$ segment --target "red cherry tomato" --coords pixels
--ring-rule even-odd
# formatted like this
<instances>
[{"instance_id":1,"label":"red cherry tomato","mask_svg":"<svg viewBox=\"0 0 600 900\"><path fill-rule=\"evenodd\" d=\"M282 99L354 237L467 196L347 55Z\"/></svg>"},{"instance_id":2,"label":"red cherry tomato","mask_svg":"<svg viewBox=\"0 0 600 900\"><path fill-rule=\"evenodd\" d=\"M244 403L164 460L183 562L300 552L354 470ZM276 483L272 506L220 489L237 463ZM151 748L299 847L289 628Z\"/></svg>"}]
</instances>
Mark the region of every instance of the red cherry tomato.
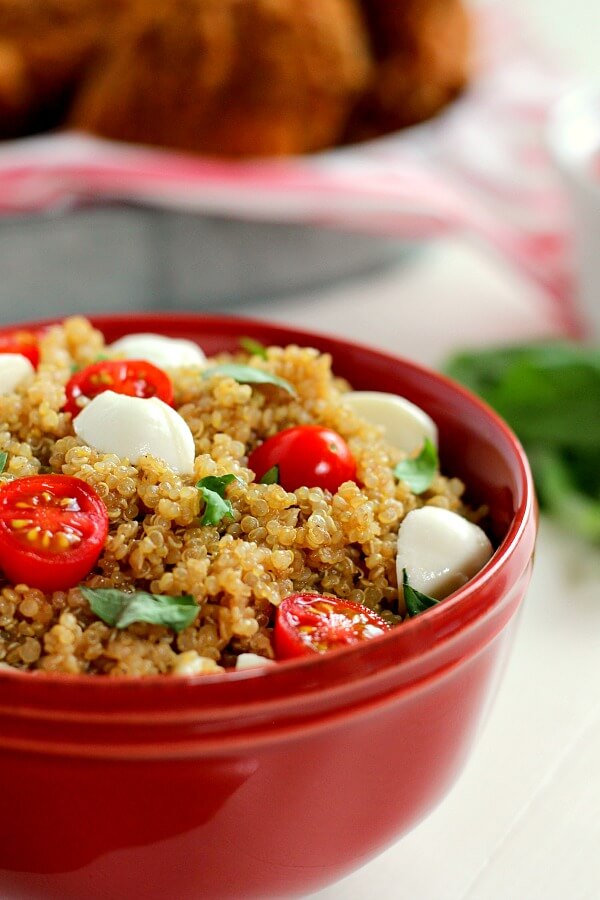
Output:
<instances>
[{"instance_id":1,"label":"red cherry tomato","mask_svg":"<svg viewBox=\"0 0 600 900\"><path fill-rule=\"evenodd\" d=\"M37 336L32 332L24 330L15 330L10 332L0 335L0 353L7 353L20 354L24 356L37 368L40 356Z\"/></svg>"},{"instance_id":2,"label":"red cherry tomato","mask_svg":"<svg viewBox=\"0 0 600 900\"><path fill-rule=\"evenodd\" d=\"M74 586L92 570L102 550L108 532L108 515L105 505L93 489L79 478L61 475L27 477L14 480L0 488L0 567L12 584L23 583L44 591L65 590Z\"/></svg>"},{"instance_id":3,"label":"red cherry tomato","mask_svg":"<svg viewBox=\"0 0 600 900\"><path fill-rule=\"evenodd\" d=\"M283 600L277 611L274 633L275 652L278 659L285 659L317 653L324 653L333 649L358 643L386 633L390 627L381 617L363 605L337 598L306 594L293 594Z\"/></svg>"},{"instance_id":4,"label":"red cherry tomato","mask_svg":"<svg viewBox=\"0 0 600 900\"><path fill-rule=\"evenodd\" d=\"M138 398L147 398L156 397L168 404L173 403L173 387L170 379L161 369L143 360L101 360L75 373L65 387L67 399L64 410L75 417L91 399L106 390Z\"/></svg>"},{"instance_id":5,"label":"red cherry tomato","mask_svg":"<svg viewBox=\"0 0 600 900\"><path fill-rule=\"evenodd\" d=\"M248 467L255 472L258 481L276 465L278 472L278 482L288 491L292 492L301 486L310 487L320 487L334 494L343 482L356 480L356 464L345 441L333 430L316 425L304 425L290 428L276 434L254 450L249 458Z\"/></svg>"}]
</instances>

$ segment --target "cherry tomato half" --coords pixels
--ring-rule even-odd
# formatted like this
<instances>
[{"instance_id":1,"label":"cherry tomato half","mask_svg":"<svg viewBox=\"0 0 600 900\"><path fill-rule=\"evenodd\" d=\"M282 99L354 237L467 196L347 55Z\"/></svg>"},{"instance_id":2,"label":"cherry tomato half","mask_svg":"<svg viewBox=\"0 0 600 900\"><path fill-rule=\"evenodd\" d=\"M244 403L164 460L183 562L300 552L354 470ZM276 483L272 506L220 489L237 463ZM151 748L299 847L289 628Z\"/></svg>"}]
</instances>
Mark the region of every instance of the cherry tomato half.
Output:
<instances>
[{"instance_id":1,"label":"cherry tomato half","mask_svg":"<svg viewBox=\"0 0 600 900\"><path fill-rule=\"evenodd\" d=\"M173 386L167 374L157 367L143 360L101 360L75 373L68 382L65 389L67 401L63 409L75 417L91 399L106 390L138 398L147 398L156 397L168 404L173 403Z\"/></svg>"},{"instance_id":2,"label":"cherry tomato half","mask_svg":"<svg viewBox=\"0 0 600 900\"><path fill-rule=\"evenodd\" d=\"M356 464L345 441L333 430L316 425L304 425L290 428L277 433L255 449L249 458L248 465L259 481L269 470L276 466L278 470L278 482L288 491L292 492L301 486L310 487L320 487L334 494L343 482L356 480Z\"/></svg>"},{"instance_id":3,"label":"cherry tomato half","mask_svg":"<svg viewBox=\"0 0 600 900\"><path fill-rule=\"evenodd\" d=\"M93 488L81 480L70 476L50 475L26 477L14 480L0 488L0 568L13 584L23 583L44 591L65 590L74 586L92 570L100 554L108 532L108 514L104 504Z\"/></svg>"},{"instance_id":4,"label":"cherry tomato half","mask_svg":"<svg viewBox=\"0 0 600 900\"><path fill-rule=\"evenodd\" d=\"M361 604L336 598L305 594L293 594L283 600L277 611L274 633L274 643L277 659L285 659L319 653L365 641L385 633L391 628L381 617Z\"/></svg>"},{"instance_id":5,"label":"cherry tomato half","mask_svg":"<svg viewBox=\"0 0 600 900\"><path fill-rule=\"evenodd\" d=\"M37 336L32 332L24 330L16 330L0 335L0 353L7 353L20 354L26 357L32 364L34 368L38 367L40 355Z\"/></svg>"}]
</instances>

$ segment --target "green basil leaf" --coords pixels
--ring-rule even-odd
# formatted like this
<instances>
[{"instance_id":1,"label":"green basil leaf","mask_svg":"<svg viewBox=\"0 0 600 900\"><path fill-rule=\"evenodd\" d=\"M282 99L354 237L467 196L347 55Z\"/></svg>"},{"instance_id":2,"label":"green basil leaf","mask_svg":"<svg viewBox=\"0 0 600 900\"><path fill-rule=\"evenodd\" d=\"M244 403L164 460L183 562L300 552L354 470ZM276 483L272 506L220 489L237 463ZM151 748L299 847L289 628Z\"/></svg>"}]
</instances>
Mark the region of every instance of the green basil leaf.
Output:
<instances>
[{"instance_id":1,"label":"green basil leaf","mask_svg":"<svg viewBox=\"0 0 600 900\"><path fill-rule=\"evenodd\" d=\"M437 473L439 466L439 461L436 447L429 438L425 438L424 444L418 456L403 460L395 467L394 476L408 485L414 494L421 494L429 488Z\"/></svg>"},{"instance_id":2,"label":"green basil leaf","mask_svg":"<svg viewBox=\"0 0 600 900\"><path fill-rule=\"evenodd\" d=\"M572 532L592 542L600 543L600 381L600 347L562 341L552 341L460 353L447 362L445 368L447 373L483 397L513 428L522 442L530 460L541 507Z\"/></svg>"},{"instance_id":3,"label":"green basil leaf","mask_svg":"<svg viewBox=\"0 0 600 900\"><path fill-rule=\"evenodd\" d=\"M259 483L267 485L274 484L279 484L279 465L275 465L267 471L262 477L259 482Z\"/></svg>"},{"instance_id":4,"label":"green basil leaf","mask_svg":"<svg viewBox=\"0 0 600 900\"><path fill-rule=\"evenodd\" d=\"M208 378L218 375L225 377L229 377L241 383L254 384L271 384L279 387L293 396L297 394L296 389L289 382L282 378L269 372L250 366L231 363L225 363L204 370L203 377Z\"/></svg>"},{"instance_id":5,"label":"green basil leaf","mask_svg":"<svg viewBox=\"0 0 600 900\"><path fill-rule=\"evenodd\" d=\"M445 372L479 394L506 419L526 445L531 442L568 448L594 448L600 453L600 348L562 342L542 342L533 344L499 349L475 351L457 355L445 364Z\"/></svg>"},{"instance_id":6,"label":"green basil leaf","mask_svg":"<svg viewBox=\"0 0 600 900\"><path fill-rule=\"evenodd\" d=\"M537 488L541 506L567 529L571 532L579 535L592 542L600 543L600 491L597 486L599 475L597 467L593 475L596 480L596 494L590 494L591 479L580 486L576 479L578 466L583 470L584 461L581 459L576 463L573 457L566 459L550 447L533 447L529 452L529 459Z\"/></svg>"},{"instance_id":7,"label":"green basil leaf","mask_svg":"<svg viewBox=\"0 0 600 900\"><path fill-rule=\"evenodd\" d=\"M200 607L191 595L184 595L176 597L150 594L142 591L128 592L112 589L96 589L80 586L81 592L87 600L93 612L109 626L123 629L136 622L161 625L178 632L189 626L197 616Z\"/></svg>"},{"instance_id":8,"label":"green basil leaf","mask_svg":"<svg viewBox=\"0 0 600 900\"><path fill-rule=\"evenodd\" d=\"M4 452L0 452L0 473L1 475L4 471L7 463L8 457L8 453L3 451Z\"/></svg>"},{"instance_id":9,"label":"green basil leaf","mask_svg":"<svg viewBox=\"0 0 600 900\"><path fill-rule=\"evenodd\" d=\"M439 601L415 589L410 586L406 569L403 569L403 589L404 599L408 615L413 617L436 605Z\"/></svg>"},{"instance_id":10,"label":"green basil leaf","mask_svg":"<svg viewBox=\"0 0 600 900\"><path fill-rule=\"evenodd\" d=\"M254 355L266 360L268 357L265 346L251 337L244 336L239 339L239 346L250 355Z\"/></svg>"},{"instance_id":11,"label":"green basil leaf","mask_svg":"<svg viewBox=\"0 0 600 900\"><path fill-rule=\"evenodd\" d=\"M226 487L235 480L243 484L243 480L232 474L221 476L208 476L200 480L196 485L200 492L205 503L205 508L200 525L216 525L226 516L232 516L233 510L231 502L225 498Z\"/></svg>"}]
</instances>

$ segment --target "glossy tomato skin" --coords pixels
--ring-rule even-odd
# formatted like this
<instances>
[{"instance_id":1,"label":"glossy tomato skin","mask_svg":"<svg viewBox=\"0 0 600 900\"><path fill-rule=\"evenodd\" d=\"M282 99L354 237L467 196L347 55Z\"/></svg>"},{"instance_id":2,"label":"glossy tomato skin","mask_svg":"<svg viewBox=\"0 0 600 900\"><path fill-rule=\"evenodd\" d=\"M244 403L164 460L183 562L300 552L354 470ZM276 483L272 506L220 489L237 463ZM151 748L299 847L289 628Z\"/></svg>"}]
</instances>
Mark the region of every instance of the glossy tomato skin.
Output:
<instances>
[{"instance_id":1,"label":"glossy tomato skin","mask_svg":"<svg viewBox=\"0 0 600 900\"><path fill-rule=\"evenodd\" d=\"M93 568L105 543L108 530L108 515L105 505L94 489L80 479L64 475L22 477L0 487L0 568L12 584L25 584L45 591L66 590L78 584Z\"/></svg>"},{"instance_id":2,"label":"glossy tomato skin","mask_svg":"<svg viewBox=\"0 0 600 900\"><path fill-rule=\"evenodd\" d=\"M292 492L302 486L309 487L320 487L334 494L345 481L356 481L356 464L344 439L336 431L317 425L303 425L285 429L271 437L253 451L249 458L248 467L255 472L257 481L276 465L278 469L278 480L285 490Z\"/></svg>"},{"instance_id":3,"label":"glossy tomato skin","mask_svg":"<svg viewBox=\"0 0 600 900\"><path fill-rule=\"evenodd\" d=\"M333 649L358 643L386 633L390 627L380 616L361 604L332 597L299 593L286 597L278 607L274 632L275 653L279 660L327 652Z\"/></svg>"},{"instance_id":4,"label":"glossy tomato skin","mask_svg":"<svg viewBox=\"0 0 600 900\"><path fill-rule=\"evenodd\" d=\"M39 364L40 355L37 335L33 332L22 330L17 330L0 335L0 353L7 353L20 354L27 358L36 369Z\"/></svg>"},{"instance_id":5,"label":"glossy tomato skin","mask_svg":"<svg viewBox=\"0 0 600 900\"><path fill-rule=\"evenodd\" d=\"M101 360L74 373L68 382L65 389L67 400L63 410L75 417L91 399L106 390L134 397L143 398L157 397L169 405L173 404L173 388L171 380L163 370L143 360Z\"/></svg>"}]
</instances>

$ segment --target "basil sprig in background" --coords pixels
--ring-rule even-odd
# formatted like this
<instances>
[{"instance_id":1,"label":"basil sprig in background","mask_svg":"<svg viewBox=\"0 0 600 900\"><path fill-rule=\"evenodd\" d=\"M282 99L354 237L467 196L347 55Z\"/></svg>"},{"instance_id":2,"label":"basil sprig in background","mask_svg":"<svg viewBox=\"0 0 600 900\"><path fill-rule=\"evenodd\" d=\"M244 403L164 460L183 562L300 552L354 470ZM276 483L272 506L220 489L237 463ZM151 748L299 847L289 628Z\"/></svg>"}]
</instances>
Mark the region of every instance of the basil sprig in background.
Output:
<instances>
[{"instance_id":1,"label":"basil sprig in background","mask_svg":"<svg viewBox=\"0 0 600 900\"><path fill-rule=\"evenodd\" d=\"M600 349L566 342L545 342L535 344L458 354L445 365L446 372L482 397L509 423L521 440L529 457L541 506L572 532L600 544Z\"/></svg>"}]
</instances>

